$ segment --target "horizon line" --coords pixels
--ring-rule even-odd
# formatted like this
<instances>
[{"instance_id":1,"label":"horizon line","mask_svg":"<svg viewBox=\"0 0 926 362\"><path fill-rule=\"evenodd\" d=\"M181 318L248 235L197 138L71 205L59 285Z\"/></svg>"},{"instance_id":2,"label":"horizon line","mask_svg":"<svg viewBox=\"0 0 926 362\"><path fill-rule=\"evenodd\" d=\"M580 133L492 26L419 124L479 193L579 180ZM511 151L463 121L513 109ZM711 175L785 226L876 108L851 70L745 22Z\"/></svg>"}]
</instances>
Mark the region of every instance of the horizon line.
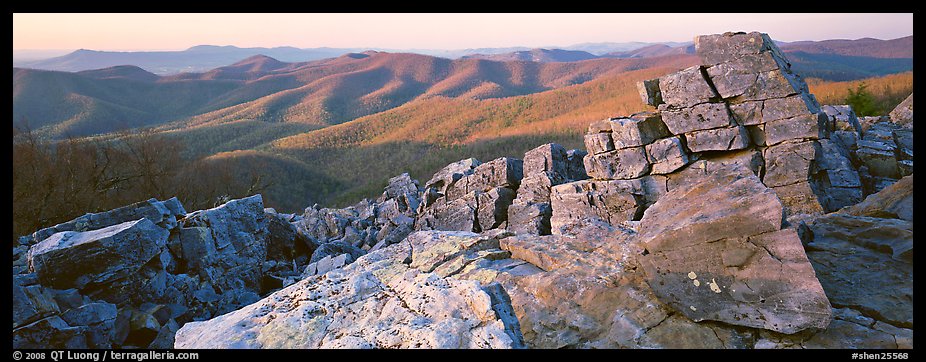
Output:
<instances>
[{"instance_id":1,"label":"horizon line","mask_svg":"<svg viewBox=\"0 0 926 362\"><path fill-rule=\"evenodd\" d=\"M565 45L530 46L520 45L492 46L452 48L409 47L405 48L399 48L376 46L331 46L327 45L307 47L302 47L291 45L261 46L244 46L232 44L198 44L183 48L163 49L142 48L120 49L63 48L13 48L13 51L74 51L83 50L107 52L154 52L185 51L192 48L205 46L224 47L233 47L241 49L254 48L262 48L271 49L275 48L316 49L322 48L339 49L366 49L373 50L377 49L398 50L430 50L453 51L481 49L525 48L530 49L561 49L590 44L610 44L640 43L649 44L682 43L694 43L690 41L590 41ZM817 42L835 40L848 40L852 41L866 39L887 41L911 37L915 34L912 34L895 38L885 39L873 37L864 37L852 39L846 38L835 38L819 40L795 40L791 41L772 39L777 42L793 43L798 42Z\"/></svg>"}]
</instances>

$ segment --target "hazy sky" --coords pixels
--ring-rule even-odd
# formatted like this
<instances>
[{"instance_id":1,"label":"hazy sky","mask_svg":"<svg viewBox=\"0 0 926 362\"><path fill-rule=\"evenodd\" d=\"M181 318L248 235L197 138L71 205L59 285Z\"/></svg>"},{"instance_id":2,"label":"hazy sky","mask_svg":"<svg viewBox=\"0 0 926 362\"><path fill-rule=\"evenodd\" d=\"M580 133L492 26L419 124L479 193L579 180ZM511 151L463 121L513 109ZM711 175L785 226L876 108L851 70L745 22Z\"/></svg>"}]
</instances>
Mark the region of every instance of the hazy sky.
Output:
<instances>
[{"instance_id":1,"label":"hazy sky","mask_svg":"<svg viewBox=\"0 0 926 362\"><path fill-rule=\"evenodd\" d=\"M202 44L254 47L293 46L303 48L326 46L337 47L416 48L449 49L519 46L565 46L584 42L669 41L690 41L695 35L735 31L759 31L769 33L774 39L785 41L808 40L873 38L892 39L913 34L913 13L896 14L437 14L18 14L13 14L13 49L174 50Z\"/></svg>"}]
</instances>

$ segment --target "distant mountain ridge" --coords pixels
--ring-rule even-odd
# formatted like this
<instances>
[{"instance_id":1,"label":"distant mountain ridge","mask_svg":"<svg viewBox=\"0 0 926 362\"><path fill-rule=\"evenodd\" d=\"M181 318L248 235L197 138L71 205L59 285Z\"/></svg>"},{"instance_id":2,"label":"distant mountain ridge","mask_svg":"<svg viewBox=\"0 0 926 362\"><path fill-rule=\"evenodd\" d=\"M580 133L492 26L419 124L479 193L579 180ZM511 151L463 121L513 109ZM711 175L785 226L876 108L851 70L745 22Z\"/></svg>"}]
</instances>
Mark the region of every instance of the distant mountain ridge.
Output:
<instances>
[{"instance_id":1,"label":"distant mountain ridge","mask_svg":"<svg viewBox=\"0 0 926 362\"><path fill-rule=\"evenodd\" d=\"M604 57L627 58L641 58L662 56L682 54L695 54L695 49L693 43L674 47L663 44L656 44L632 50L627 51L613 52L603 55Z\"/></svg>"},{"instance_id":2,"label":"distant mountain ridge","mask_svg":"<svg viewBox=\"0 0 926 362\"><path fill-rule=\"evenodd\" d=\"M375 48L298 48L292 47L256 48L242 48L231 46L199 45L180 51L148 51L130 52L100 51L81 49L64 55L46 59L18 59L14 49L14 67L72 72L106 68L121 65L134 65L160 75L169 75L185 72L203 72L228 65L255 55L264 55L286 62L300 62L337 57L347 53L357 53L368 50L392 52L407 52L453 59L470 56L492 60L491 55L504 54L494 60L528 60L506 54L521 52L532 52L536 50L528 47L478 48L444 50L440 49L397 49ZM590 55L572 57L568 59L579 60L611 52L631 50L655 44L665 44L671 46L690 43L679 43L671 42L659 43L627 42L625 43L587 43L564 47L544 47L548 49L567 54L572 51L589 53ZM551 59L567 59L551 56Z\"/></svg>"},{"instance_id":3,"label":"distant mountain ridge","mask_svg":"<svg viewBox=\"0 0 926 362\"><path fill-rule=\"evenodd\" d=\"M913 58L913 35L889 40L882 40L870 38L865 38L853 40L838 39L834 40L815 41L805 41L793 42L781 45L782 50L789 52L796 52L798 51L810 54L831 54L849 56L860 56L878 58Z\"/></svg>"},{"instance_id":4,"label":"distant mountain ridge","mask_svg":"<svg viewBox=\"0 0 926 362\"><path fill-rule=\"evenodd\" d=\"M598 56L584 51L555 49L544 49L540 48L523 51L519 51L508 53L487 55L485 54L478 54L463 56L462 59L483 59L499 61L521 61L544 62L569 62L586 60L599 58Z\"/></svg>"},{"instance_id":5,"label":"distant mountain ridge","mask_svg":"<svg viewBox=\"0 0 926 362\"><path fill-rule=\"evenodd\" d=\"M100 51L81 49L63 56L41 60L18 62L14 66L25 68L66 71L71 72L112 67L122 65L134 65L156 74L171 74L183 72L200 72L228 65L252 56L263 55L288 62L307 61L336 57L359 49L339 48L322 48L302 49L291 47L259 48L242 48L231 46L200 45L181 51L158 51L124 52Z\"/></svg>"},{"instance_id":6,"label":"distant mountain ridge","mask_svg":"<svg viewBox=\"0 0 926 362\"><path fill-rule=\"evenodd\" d=\"M18 60L14 50L14 67L66 71L71 72L112 67L122 65L133 65L159 75L170 75L185 72L204 72L232 64L249 57L263 55L284 62L301 62L338 57L347 53L357 53L367 50L421 54L451 59L474 58L502 61L568 62L600 58L633 58L654 57L681 54L694 54L693 42L627 42L623 43L586 43L563 47L545 47L537 48L517 47L444 50L436 49L415 49L321 48L276 47L272 48L242 48L231 46L200 45L181 51L114 52L81 49L66 55L42 60ZM802 41L789 43L779 42L780 47L787 52L804 52L810 54L825 54L849 56L861 56L886 59L912 58L912 36L889 40L881 40L869 38L849 40Z\"/></svg>"},{"instance_id":7,"label":"distant mountain ridge","mask_svg":"<svg viewBox=\"0 0 926 362\"><path fill-rule=\"evenodd\" d=\"M913 59L913 36L887 40L882 40L870 38L865 38L854 40L846 40L842 39L817 41L778 42L779 47L787 53L798 53L821 55L874 58L883 59ZM642 58L686 54L695 54L695 46L690 42L684 43L637 43L641 46L603 53L594 53L586 51L572 51L577 53L568 53L562 49L535 49L505 53L483 54L475 54L466 57L496 60L529 60L542 62L557 61L572 61L561 54L571 54L574 58L581 54L584 60L598 58Z\"/></svg>"}]
</instances>

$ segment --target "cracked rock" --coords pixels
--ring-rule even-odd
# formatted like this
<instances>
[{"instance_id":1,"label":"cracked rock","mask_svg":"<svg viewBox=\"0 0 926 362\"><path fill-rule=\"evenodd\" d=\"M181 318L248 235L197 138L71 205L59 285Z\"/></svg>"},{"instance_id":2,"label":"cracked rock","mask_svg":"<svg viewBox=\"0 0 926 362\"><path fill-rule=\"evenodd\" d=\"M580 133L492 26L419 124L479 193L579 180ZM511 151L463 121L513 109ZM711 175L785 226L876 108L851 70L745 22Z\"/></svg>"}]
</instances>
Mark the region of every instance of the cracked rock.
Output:
<instances>
[{"instance_id":1,"label":"cracked rock","mask_svg":"<svg viewBox=\"0 0 926 362\"><path fill-rule=\"evenodd\" d=\"M510 348L518 346L516 340L509 336L505 323L493 307L505 301L494 300L477 282L439 276L423 270L434 268L433 262L442 262L467 249L466 244L457 244L450 240L464 240L452 233L420 232L413 234L411 241L365 255L347 267L301 281L281 290L254 304L207 321L186 323L176 335L174 348ZM419 255L412 251L429 249L429 241L447 240L431 246L430 250L442 245L441 252ZM401 264L396 255L412 252L412 265ZM471 233L461 233L466 236L476 235Z\"/></svg>"},{"instance_id":2,"label":"cracked rock","mask_svg":"<svg viewBox=\"0 0 926 362\"><path fill-rule=\"evenodd\" d=\"M783 212L781 203L772 191L764 186L757 177L744 167L720 168L696 183L669 191L643 214L640 235L648 253L641 260L649 284L660 299L694 321L711 320L737 325L766 329L789 334L809 328L826 328L831 317L830 305L807 257L797 233L792 229L781 229Z\"/></svg>"},{"instance_id":3,"label":"cracked rock","mask_svg":"<svg viewBox=\"0 0 926 362\"><path fill-rule=\"evenodd\" d=\"M106 284L134 273L150 260L161 253L167 242L168 231L157 226L147 218L143 218L92 231L81 232L67 231L54 234L31 248L29 252L29 264L43 284L60 289L75 288L82 289L86 287Z\"/></svg>"}]
</instances>

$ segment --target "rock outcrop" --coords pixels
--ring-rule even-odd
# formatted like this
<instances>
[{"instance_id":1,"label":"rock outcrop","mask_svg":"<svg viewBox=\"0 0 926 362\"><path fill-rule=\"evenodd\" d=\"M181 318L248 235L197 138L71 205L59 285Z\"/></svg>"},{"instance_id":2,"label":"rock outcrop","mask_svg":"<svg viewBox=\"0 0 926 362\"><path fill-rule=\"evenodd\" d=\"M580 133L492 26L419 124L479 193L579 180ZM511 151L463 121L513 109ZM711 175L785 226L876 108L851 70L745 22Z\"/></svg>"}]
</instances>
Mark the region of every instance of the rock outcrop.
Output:
<instances>
[{"instance_id":1,"label":"rock outcrop","mask_svg":"<svg viewBox=\"0 0 926 362\"><path fill-rule=\"evenodd\" d=\"M271 295L260 302L208 321L187 323L177 334L176 348L510 348L519 346L520 337L516 329L507 329L490 292L485 291L477 282L448 277L437 270L448 257L469 252L477 252L498 245L498 240L467 232L451 232L423 231L411 235L402 243L366 254L345 268L308 278Z\"/></svg>"},{"instance_id":2,"label":"rock outcrop","mask_svg":"<svg viewBox=\"0 0 926 362\"><path fill-rule=\"evenodd\" d=\"M70 221L50 227L41 229L22 239L19 243L31 245L41 241L56 233L67 231L87 231L96 230L115 225L144 218L166 229L171 229L175 227L178 219L187 213L176 197L163 201L152 199L128 205L102 213L89 213Z\"/></svg>"},{"instance_id":3,"label":"rock outcrop","mask_svg":"<svg viewBox=\"0 0 926 362\"><path fill-rule=\"evenodd\" d=\"M523 178L518 188L516 197L507 209L508 230L523 234L549 235L551 231L552 202L551 198L552 188L563 183L587 178L585 167L579 161L583 155L583 151L575 150L568 151L560 145L551 142L526 152L524 157Z\"/></svg>"},{"instance_id":4,"label":"rock outcrop","mask_svg":"<svg viewBox=\"0 0 926 362\"><path fill-rule=\"evenodd\" d=\"M463 160L450 165L439 171L425 186L425 195L428 199L420 213L415 225L415 230L452 230L479 231L506 227L508 211L523 176L523 161L515 158L504 157L480 164L476 159Z\"/></svg>"},{"instance_id":5,"label":"rock outcrop","mask_svg":"<svg viewBox=\"0 0 926 362\"><path fill-rule=\"evenodd\" d=\"M584 139L588 153L585 164L592 181L559 189L570 199L594 198L620 199L623 206L611 205L611 212L602 212L603 207L590 200L582 210L571 210L558 216L555 206L552 219L566 223L577 215L612 215L602 219L614 224L613 216L632 221L639 220L644 210L674 185L683 184L685 176L695 174L691 169L702 169L712 163L744 162L769 187L773 189L786 207L786 217L795 222L854 204L912 171L912 131L890 122L877 122L865 128L849 106L820 106L802 79L791 71L788 60L766 34L757 33L728 33L696 37L695 48L701 60L701 65L637 84L642 100L658 110L591 123ZM657 187L616 187L601 183L620 179L635 185L661 184ZM623 197L607 195L608 191L623 193ZM913 109L909 106L898 106L900 110Z\"/></svg>"},{"instance_id":6,"label":"rock outcrop","mask_svg":"<svg viewBox=\"0 0 926 362\"><path fill-rule=\"evenodd\" d=\"M808 258L813 265L820 282L833 306L834 319L826 330L814 334L802 333L792 335L762 334L755 348L913 348L913 224L906 211L912 211L912 175L876 194L870 195L863 203L814 219L803 233Z\"/></svg>"},{"instance_id":7,"label":"rock outcrop","mask_svg":"<svg viewBox=\"0 0 926 362\"><path fill-rule=\"evenodd\" d=\"M419 196L418 182L405 173L390 179L382 195L374 201L364 200L352 206L342 209L318 208L317 205L306 209L301 218L293 223L311 258L307 262L308 266L303 268L302 276L321 274L329 270L342 267L352 262L367 251L376 250L401 241L413 231L418 211L424 204Z\"/></svg>"},{"instance_id":8,"label":"rock outcrop","mask_svg":"<svg viewBox=\"0 0 926 362\"><path fill-rule=\"evenodd\" d=\"M140 347L161 348L173 345L173 335L181 324L193 319L204 319L239 308L259 299L265 270L267 227L261 196L232 201L214 209L187 213L176 199L161 202L154 199L101 213L87 215L36 233L20 240L20 246L14 249L14 345L24 348L83 348Z\"/></svg>"},{"instance_id":9,"label":"rock outcrop","mask_svg":"<svg viewBox=\"0 0 926 362\"><path fill-rule=\"evenodd\" d=\"M830 323L831 309L794 229L781 229L783 208L779 200L747 169L734 165L712 171L691 185L691 189L670 192L654 204L643 218L640 231L582 229L576 236L513 234L501 231L482 232L422 231L410 235L404 242L364 255L347 267L308 279L279 292L257 304L210 321L186 324L178 334L178 347L289 347L302 348L357 347L415 347L448 346L434 341L433 326L448 322L449 314L432 312L414 327L396 316L414 312L420 297L453 305L471 293L453 289L469 280L470 290L496 291L490 320L472 317L463 334L480 342L486 333L498 336L507 330L496 347L524 346L534 348L638 348L752 348L764 330L793 333L803 330L813 334ZM702 213L691 214L672 209L688 205L677 200L707 191L700 200L711 205L689 205ZM399 288L414 278L427 286L438 285L448 287L442 300L421 287ZM458 335L460 329L450 329L451 346L490 346ZM704 248L703 257L671 258L670 253ZM403 298L411 310L392 307L392 298ZM662 270L684 270L676 281ZM693 232L687 237L676 237L688 230L711 230L708 234ZM469 314L473 304L456 309L459 316ZM471 329L473 325L493 325L491 332ZM383 338L384 330L403 338ZM385 312L363 314L370 307ZM732 185L732 193L715 185ZM715 243L704 240L716 237L726 241ZM700 273L692 280L690 272Z\"/></svg>"}]
</instances>

